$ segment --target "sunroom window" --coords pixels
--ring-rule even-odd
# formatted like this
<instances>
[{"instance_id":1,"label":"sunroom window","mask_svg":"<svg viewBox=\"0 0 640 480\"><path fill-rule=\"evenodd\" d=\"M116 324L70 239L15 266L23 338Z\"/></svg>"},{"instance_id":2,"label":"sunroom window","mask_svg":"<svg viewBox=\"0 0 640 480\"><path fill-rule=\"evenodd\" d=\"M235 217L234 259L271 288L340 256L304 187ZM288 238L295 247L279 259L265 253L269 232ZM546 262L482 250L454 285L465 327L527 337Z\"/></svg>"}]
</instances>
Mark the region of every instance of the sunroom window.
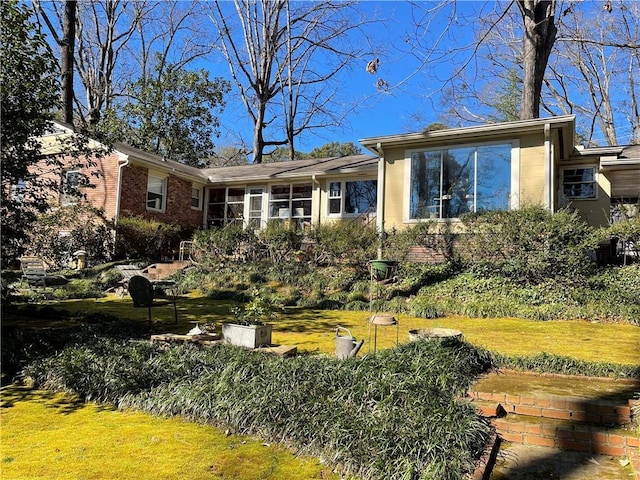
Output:
<instances>
[{"instance_id":1,"label":"sunroom window","mask_svg":"<svg viewBox=\"0 0 640 480\"><path fill-rule=\"evenodd\" d=\"M269 220L284 220L293 219L300 225L305 222L310 222L311 218L312 190L313 190L311 182L302 184L283 184L273 185L270 187L269 204Z\"/></svg>"},{"instance_id":2,"label":"sunroom window","mask_svg":"<svg viewBox=\"0 0 640 480\"><path fill-rule=\"evenodd\" d=\"M213 188L209 190L208 219L208 226L222 227L226 225L232 224L240 226L244 226L244 209L245 187L223 187L219 188Z\"/></svg>"},{"instance_id":3,"label":"sunroom window","mask_svg":"<svg viewBox=\"0 0 640 480\"><path fill-rule=\"evenodd\" d=\"M377 202L377 180L359 180L357 181L341 181L329 182L328 194L329 200L328 211L329 215L357 215L365 213L375 213Z\"/></svg>"},{"instance_id":4,"label":"sunroom window","mask_svg":"<svg viewBox=\"0 0 640 480\"><path fill-rule=\"evenodd\" d=\"M596 199L596 180L595 167L582 167L580 168L571 168L563 170L563 192L565 196L570 199Z\"/></svg>"},{"instance_id":5,"label":"sunroom window","mask_svg":"<svg viewBox=\"0 0 640 480\"><path fill-rule=\"evenodd\" d=\"M416 151L411 153L410 178L409 219L422 219L431 218L435 219L458 218L465 213L508 209L511 190L511 160L512 144L475 145L443 149Z\"/></svg>"}]
</instances>

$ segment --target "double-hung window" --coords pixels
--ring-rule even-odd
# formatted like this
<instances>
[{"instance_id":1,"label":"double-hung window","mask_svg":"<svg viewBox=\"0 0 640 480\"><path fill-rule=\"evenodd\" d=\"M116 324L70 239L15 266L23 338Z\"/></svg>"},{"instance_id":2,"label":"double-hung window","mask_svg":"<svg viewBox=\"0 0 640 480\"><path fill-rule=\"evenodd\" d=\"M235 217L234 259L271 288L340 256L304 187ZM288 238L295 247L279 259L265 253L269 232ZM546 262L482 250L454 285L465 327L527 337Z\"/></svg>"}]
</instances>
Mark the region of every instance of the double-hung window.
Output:
<instances>
[{"instance_id":1,"label":"double-hung window","mask_svg":"<svg viewBox=\"0 0 640 480\"><path fill-rule=\"evenodd\" d=\"M512 143L464 146L415 151L410 152L408 213L408 220L457 218L466 213L509 209L512 186L511 181Z\"/></svg>"},{"instance_id":2,"label":"double-hung window","mask_svg":"<svg viewBox=\"0 0 640 480\"><path fill-rule=\"evenodd\" d=\"M596 199L596 176L595 167L578 167L576 168L565 168L563 171L563 193L566 198L571 199Z\"/></svg>"},{"instance_id":3,"label":"double-hung window","mask_svg":"<svg viewBox=\"0 0 640 480\"><path fill-rule=\"evenodd\" d=\"M62 197L61 202L63 206L68 206L77 204L80 193L79 191L80 181L80 170L70 170L63 173Z\"/></svg>"},{"instance_id":4,"label":"double-hung window","mask_svg":"<svg viewBox=\"0 0 640 480\"><path fill-rule=\"evenodd\" d=\"M195 210L201 210L202 206L202 200L201 198L202 190L200 187L193 185L191 191L191 207Z\"/></svg>"},{"instance_id":5,"label":"double-hung window","mask_svg":"<svg viewBox=\"0 0 640 480\"><path fill-rule=\"evenodd\" d=\"M356 181L330 181L328 187L328 212L329 216L353 216L365 213L375 213L377 204L377 180L360 180Z\"/></svg>"},{"instance_id":6,"label":"double-hung window","mask_svg":"<svg viewBox=\"0 0 640 480\"><path fill-rule=\"evenodd\" d=\"M166 205L166 199L167 185L166 178L149 174L148 178L146 206L148 210L164 212Z\"/></svg>"}]
</instances>

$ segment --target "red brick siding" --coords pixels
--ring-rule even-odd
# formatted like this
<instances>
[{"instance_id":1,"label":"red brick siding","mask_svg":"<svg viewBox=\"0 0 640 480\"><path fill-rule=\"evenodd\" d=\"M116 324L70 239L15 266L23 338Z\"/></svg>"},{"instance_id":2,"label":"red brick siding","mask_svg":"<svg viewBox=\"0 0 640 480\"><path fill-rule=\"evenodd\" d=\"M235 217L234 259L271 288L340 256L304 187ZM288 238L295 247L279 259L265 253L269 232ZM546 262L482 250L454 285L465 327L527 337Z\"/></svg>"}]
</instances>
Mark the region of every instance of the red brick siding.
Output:
<instances>
[{"instance_id":1,"label":"red brick siding","mask_svg":"<svg viewBox=\"0 0 640 480\"><path fill-rule=\"evenodd\" d=\"M112 219L115 213L115 201L117 193L118 155L114 153L107 156L92 159L95 165L89 167L85 166L79 169L82 175L86 177L93 188L82 188L85 199L78 199L79 203L87 203L96 208L104 210L107 219ZM61 159L62 167L53 169L44 162L33 167L33 171L44 177L53 179L58 185L62 184L64 171L75 170L74 164L77 160L69 156ZM51 204L56 207L62 205L62 193L58 191L48 191L47 195ZM82 158L79 163L87 163Z\"/></svg>"},{"instance_id":2,"label":"red brick siding","mask_svg":"<svg viewBox=\"0 0 640 480\"><path fill-rule=\"evenodd\" d=\"M164 212L158 212L147 210L146 204L148 169L140 166L130 165L123 168L121 204L121 216L139 216L143 218L169 223L176 223L184 226L201 227L203 223L203 211L191 209L191 194L192 182L172 175L167 176L167 190L166 207Z\"/></svg>"},{"instance_id":3,"label":"red brick siding","mask_svg":"<svg viewBox=\"0 0 640 480\"><path fill-rule=\"evenodd\" d=\"M82 173L88 176L90 182L96 188L86 188L83 193L86 195L87 202L93 206L104 210L106 218L110 220L114 218L117 194L118 172L118 156L115 152L110 155L100 158L94 160L97 165L90 170L83 169ZM96 171L101 172L99 176L91 176L91 171Z\"/></svg>"}]
</instances>

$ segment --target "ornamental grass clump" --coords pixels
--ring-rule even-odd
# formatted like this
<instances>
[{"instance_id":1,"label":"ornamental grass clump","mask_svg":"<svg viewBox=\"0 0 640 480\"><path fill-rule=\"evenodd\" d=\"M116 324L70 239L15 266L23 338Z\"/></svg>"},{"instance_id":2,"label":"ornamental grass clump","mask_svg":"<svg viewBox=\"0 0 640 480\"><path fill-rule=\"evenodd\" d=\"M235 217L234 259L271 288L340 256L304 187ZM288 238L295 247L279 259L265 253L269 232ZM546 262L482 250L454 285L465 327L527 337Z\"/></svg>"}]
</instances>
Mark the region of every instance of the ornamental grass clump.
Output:
<instances>
[{"instance_id":1,"label":"ornamental grass clump","mask_svg":"<svg viewBox=\"0 0 640 480\"><path fill-rule=\"evenodd\" d=\"M472 380L490 366L490 356L461 341L447 347L436 341L421 340L359 359L340 360L318 355L301 355L288 360L221 344L202 351L187 344L162 350L147 344L119 344L104 342L85 349L71 348L57 356L29 367L25 372L43 387L73 392L128 408L141 409L157 415L177 416L208 423L240 433L258 435L268 440L286 443L301 453L317 456L343 473L365 479L459 479L473 469L491 434L489 425L463 397Z\"/></svg>"}]
</instances>

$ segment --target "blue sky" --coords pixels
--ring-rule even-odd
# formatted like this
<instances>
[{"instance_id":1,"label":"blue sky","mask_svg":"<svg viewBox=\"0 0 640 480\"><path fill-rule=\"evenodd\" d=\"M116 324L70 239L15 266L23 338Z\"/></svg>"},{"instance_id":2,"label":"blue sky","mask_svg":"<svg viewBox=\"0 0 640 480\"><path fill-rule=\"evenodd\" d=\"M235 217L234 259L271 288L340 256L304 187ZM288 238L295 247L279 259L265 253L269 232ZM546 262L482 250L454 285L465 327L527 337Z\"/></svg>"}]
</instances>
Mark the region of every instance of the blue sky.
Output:
<instances>
[{"instance_id":1,"label":"blue sky","mask_svg":"<svg viewBox=\"0 0 640 480\"><path fill-rule=\"evenodd\" d=\"M360 8L364 11L366 19L377 21L364 27L372 44L366 48L373 50L376 55L366 55L359 59L342 79L345 102L352 102L358 106L348 117L344 127L303 134L298 140L297 150L308 152L314 148L332 141L356 143L362 138L415 131L419 131L429 124L438 120L438 112L433 109L437 106L439 85L425 76L425 71L419 71L419 61L412 53L399 51L395 46L407 49L402 40L414 29L410 3L402 1L379 1L375 2L361 2ZM233 143L235 135L241 134L247 144L251 145L252 129L243 106L229 97L226 109L221 117L223 135L218 141L219 146ZM228 78L228 67L222 62L217 66L208 65L212 75L220 75ZM365 71L367 62L376 57L380 58L379 70L374 76ZM446 39L450 46L452 42L469 41L470 36L461 31ZM439 35L447 20L445 15L442 24L432 26L425 36ZM392 86L388 92L378 90L376 83L381 78ZM460 2L458 10L475 8L474 2ZM418 122L414 117L417 112L421 117ZM445 64L438 68L446 68ZM428 5L433 3L423 2Z\"/></svg>"}]
</instances>

